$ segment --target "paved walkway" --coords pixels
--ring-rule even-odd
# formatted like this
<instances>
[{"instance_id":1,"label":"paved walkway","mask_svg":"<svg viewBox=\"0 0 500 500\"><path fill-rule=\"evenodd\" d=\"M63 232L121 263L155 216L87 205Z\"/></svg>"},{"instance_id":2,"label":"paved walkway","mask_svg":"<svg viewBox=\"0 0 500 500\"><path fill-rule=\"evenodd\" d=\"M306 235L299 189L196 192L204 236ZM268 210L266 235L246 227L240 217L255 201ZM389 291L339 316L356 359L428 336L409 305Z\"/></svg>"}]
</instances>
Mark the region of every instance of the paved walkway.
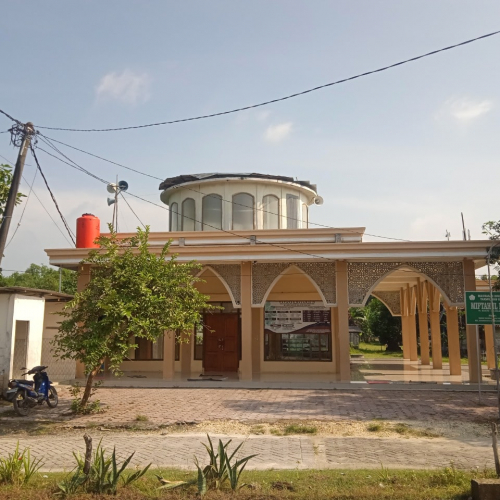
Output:
<instances>
[{"instance_id":1,"label":"paved walkway","mask_svg":"<svg viewBox=\"0 0 500 500\"><path fill-rule=\"evenodd\" d=\"M424 468L443 468L453 463L456 467L464 469L494 467L491 445L485 440L464 442L444 439L422 439L338 437L313 437L295 436L285 437L263 436L211 436L215 438L232 439L234 447L244 440L241 456L259 454L249 464L249 469L321 469L378 468L382 467L411 469ZM193 458L196 453L202 464L208 459L201 442L208 442L204 434L188 434L176 435L108 433L103 436L103 445L110 450L115 446L120 459L135 451L132 466L153 463L153 467L171 467L193 469ZM43 436L20 439L20 447L29 446L33 457L44 458L44 470L70 470L74 465L73 451L84 452L84 443L81 435L59 437ZM0 456L14 450L18 437L2 437L0 441ZM93 437L95 447L100 437L97 433Z\"/></svg>"}]
</instances>

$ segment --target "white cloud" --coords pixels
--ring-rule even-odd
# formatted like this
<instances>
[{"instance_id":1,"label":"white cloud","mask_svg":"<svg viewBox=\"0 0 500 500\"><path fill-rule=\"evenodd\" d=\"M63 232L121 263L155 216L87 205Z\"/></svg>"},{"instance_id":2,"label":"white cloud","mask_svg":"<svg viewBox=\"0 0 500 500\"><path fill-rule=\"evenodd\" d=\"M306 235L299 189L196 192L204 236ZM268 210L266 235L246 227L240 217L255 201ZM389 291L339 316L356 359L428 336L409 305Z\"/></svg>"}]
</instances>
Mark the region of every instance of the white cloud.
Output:
<instances>
[{"instance_id":1,"label":"white cloud","mask_svg":"<svg viewBox=\"0 0 500 500\"><path fill-rule=\"evenodd\" d=\"M443 117L450 116L461 122L467 122L487 113L493 108L493 102L489 100L475 100L462 97L463 98L453 98L446 101L439 112L435 115L438 119Z\"/></svg>"},{"instance_id":2,"label":"white cloud","mask_svg":"<svg viewBox=\"0 0 500 500\"><path fill-rule=\"evenodd\" d=\"M110 72L103 77L96 89L97 98L103 98L107 97L113 99L129 104L136 104L139 102L144 102L148 100L150 96L150 91L149 91L151 79L147 73L138 74L126 68L122 73Z\"/></svg>"},{"instance_id":3,"label":"white cloud","mask_svg":"<svg viewBox=\"0 0 500 500\"><path fill-rule=\"evenodd\" d=\"M278 142L284 140L290 133L292 129L292 122L283 123L278 125L273 126L269 126L266 131L265 137L267 141L272 142Z\"/></svg>"}]
</instances>

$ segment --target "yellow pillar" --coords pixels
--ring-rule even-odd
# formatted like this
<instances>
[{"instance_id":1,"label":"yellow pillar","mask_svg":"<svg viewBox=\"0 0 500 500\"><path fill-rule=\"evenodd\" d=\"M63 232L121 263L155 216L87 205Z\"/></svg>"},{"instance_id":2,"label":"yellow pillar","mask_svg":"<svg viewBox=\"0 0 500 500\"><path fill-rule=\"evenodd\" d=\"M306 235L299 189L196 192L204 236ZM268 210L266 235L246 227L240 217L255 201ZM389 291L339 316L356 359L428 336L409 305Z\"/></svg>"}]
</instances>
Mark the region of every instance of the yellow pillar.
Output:
<instances>
[{"instance_id":1,"label":"yellow pillar","mask_svg":"<svg viewBox=\"0 0 500 500\"><path fill-rule=\"evenodd\" d=\"M348 287L347 262L343 261L337 261L336 269L337 273L337 310L338 320L337 324L338 342L339 369L340 381L351 381L350 364L350 341L349 337L348 306Z\"/></svg>"},{"instance_id":2,"label":"yellow pillar","mask_svg":"<svg viewBox=\"0 0 500 500\"><path fill-rule=\"evenodd\" d=\"M418 318L419 325L420 345L421 365L430 365L429 338L428 320L427 311L427 293L425 284L420 281L419 278L417 286L417 296Z\"/></svg>"},{"instance_id":3,"label":"yellow pillar","mask_svg":"<svg viewBox=\"0 0 500 500\"><path fill-rule=\"evenodd\" d=\"M175 332L165 332L164 336L163 349L162 377L165 380L173 380L175 375Z\"/></svg>"},{"instance_id":4,"label":"yellow pillar","mask_svg":"<svg viewBox=\"0 0 500 500\"><path fill-rule=\"evenodd\" d=\"M459 335L458 312L457 307L448 307L445 302L447 321L447 335L448 339L449 361L450 375L461 375L461 367L460 344Z\"/></svg>"},{"instance_id":5,"label":"yellow pillar","mask_svg":"<svg viewBox=\"0 0 500 500\"><path fill-rule=\"evenodd\" d=\"M416 325L415 304L416 296L414 287L410 288L407 284L407 288L408 304L409 305L408 312L408 329L409 341L410 361L418 361L418 349L417 338Z\"/></svg>"},{"instance_id":6,"label":"yellow pillar","mask_svg":"<svg viewBox=\"0 0 500 500\"><path fill-rule=\"evenodd\" d=\"M494 340L493 329L492 325L484 325L485 343L486 347L486 351L487 363L488 369L495 369L495 357Z\"/></svg>"},{"instance_id":7,"label":"yellow pillar","mask_svg":"<svg viewBox=\"0 0 500 500\"><path fill-rule=\"evenodd\" d=\"M441 340L440 317L440 292L431 284L427 282L429 300L430 314L431 339L432 359L432 363L433 369L442 369L442 347Z\"/></svg>"},{"instance_id":8,"label":"yellow pillar","mask_svg":"<svg viewBox=\"0 0 500 500\"><path fill-rule=\"evenodd\" d=\"M401 316L402 334L403 356L404 359L410 359L410 335L409 331L408 304L407 290L401 287L401 293L400 297L401 303Z\"/></svg>"},{"instance_id":9,"label":"yellow pillar","mask_svg":"<svg viewBox=\"0 0 500 500\"><path fill-rule=\"evenodd\" d=\"M239 376L240 380L252 380L253 377L252 372L252 311L252 298L251 262L242 262L241 265L241 348L241 360L239 366Z\"/></svg>"},{"instance_id":10,"label":"yellow pillar","mask_svg":"<svg viewBox=\"0 0 500 500\"><path fill-rule=\"evenodd\" d=\"M259 374L261 370L261 344L263 343L264 331L264 308L252 308L252 369L253 375Z\"/></svg>"},{"instance_id":11,"label":"yellow pillar","mask_svg":"<svg viewBox=\"0 0 500 500\"><path fill-rule=\"evenodd\" d=\"M83 291L87 285L90 281L91 273L91 268L90 264L82 264L78 266L77 291L79 292ZM84 364L79 361L76 361L76 370L75 374L76 378L85 378L85 368Z\"/></svg>"},{"instance_id":12,"label":"yellow pillar","mask_svg":"<svg viewBox=\"0 0 500 500\"><path fill-rule=\"evenodd\" d=\"M466 329L467 345L468 358L469 376L469 382L474 383L478 383L482 378L478 365L478 354L476 335L476 325L467 325ZM476 291L475 276L475 269L474 262L469 259L464 259L463 267L464 271L464 283L466 291Z\"/></svg>"}]
</instances>

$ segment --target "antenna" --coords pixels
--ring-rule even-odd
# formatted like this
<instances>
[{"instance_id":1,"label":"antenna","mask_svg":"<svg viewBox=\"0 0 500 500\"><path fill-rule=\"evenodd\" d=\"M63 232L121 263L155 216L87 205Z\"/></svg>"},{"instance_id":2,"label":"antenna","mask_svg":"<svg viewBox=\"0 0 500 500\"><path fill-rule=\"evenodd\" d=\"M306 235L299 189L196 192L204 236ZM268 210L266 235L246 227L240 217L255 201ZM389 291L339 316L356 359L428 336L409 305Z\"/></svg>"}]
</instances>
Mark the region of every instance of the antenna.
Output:
<instances>
[{"instance_id":1,"label":"antenna","mask_svg":"<svg viewBox=\"0 0 500 500\"><path fill-rule=\"evenodd\" d=\"M463 213L461 212L462 223L463 231L463 240L466 241L467 239L465 226Z\"/></svg>"},{"instance_id":2,"label":"antenna","mask_svg":"<svg viewBox=\"0 0 500 500\"><path fill-rule=\"evenodd\" d=\"M107 191L112 194L114 194L114 197L108 197L107 202L108 206L114 205L113 206L112 226L114 231L118 232L118 195L122 192L128 191L129 183L123 180L118 181L118 175L115 183L109 183L107 186Z\"/></svg>"},{"instance_id":3,"label":"antenna","mask_svg":"<svg viewBox=\"0 0 500 500\"><path fill-rule=\"evenodd\" d=\"M445 239L446 237L449 242L450 240L450 238L451 234L446 228Z\"/></svg>"}]
</instances>

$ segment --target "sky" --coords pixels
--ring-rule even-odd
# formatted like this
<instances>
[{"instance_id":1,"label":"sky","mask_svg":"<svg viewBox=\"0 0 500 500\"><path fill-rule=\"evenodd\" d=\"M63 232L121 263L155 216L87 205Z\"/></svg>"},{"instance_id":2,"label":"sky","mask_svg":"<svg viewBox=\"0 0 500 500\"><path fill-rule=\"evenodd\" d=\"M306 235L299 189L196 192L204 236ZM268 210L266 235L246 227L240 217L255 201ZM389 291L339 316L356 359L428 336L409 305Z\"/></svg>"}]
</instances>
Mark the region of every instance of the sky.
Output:
<instances>
[{"instance_id":1,"label":"sky","mask_svg":"<svg viewBox=\"0 0 500 500\"><path fill-rule=\"evenodd\" d=\"M0 108L19 120L41 126L69 128L100 128L130 126L214 113L269 100L374 69L500 29L500 3L486 0L355 1L238 0L182 1L157 0L8 2L0 2L0 42L1 50ZM500 34L423 60L261 108L204 120L141 129L100 133L41 130L47 136L160 178L200 172L257 172L291 176L316 183L325 204L310 209L310 221L337 227L366 227L367 234L412 240L444 240L448 230L452 239L462 239L461 211L473 239L482 239L481 226L486 220L500 220L495 190L500 180ZM24 270L32 263L49 263L44 249L69 247L63 226L40 176L35 176L34 158L27 158L21 192L28 194L34 178L33 194L16 208L9 237L18 229L4 254L3 270ZM45 154L46 145L39 141L37 156L64 216L74 231L76 218L87 211L99 216L103 227L111 220L112 208L107 206L107 186ZM105 180L127 180L130 192L160 204L159 182L59 145L65 155ZM155 231L168 230L168 211L130 197L128 201L141 220ZM17 154L6 133L0 134L0 163L14 162ZM119 230L133 231L139 222L122 202L119 212ZM0 133L10 127L10 120L0 115ZM364 241L386 241L368 235Z\"/></svg>"}]
</instances>

